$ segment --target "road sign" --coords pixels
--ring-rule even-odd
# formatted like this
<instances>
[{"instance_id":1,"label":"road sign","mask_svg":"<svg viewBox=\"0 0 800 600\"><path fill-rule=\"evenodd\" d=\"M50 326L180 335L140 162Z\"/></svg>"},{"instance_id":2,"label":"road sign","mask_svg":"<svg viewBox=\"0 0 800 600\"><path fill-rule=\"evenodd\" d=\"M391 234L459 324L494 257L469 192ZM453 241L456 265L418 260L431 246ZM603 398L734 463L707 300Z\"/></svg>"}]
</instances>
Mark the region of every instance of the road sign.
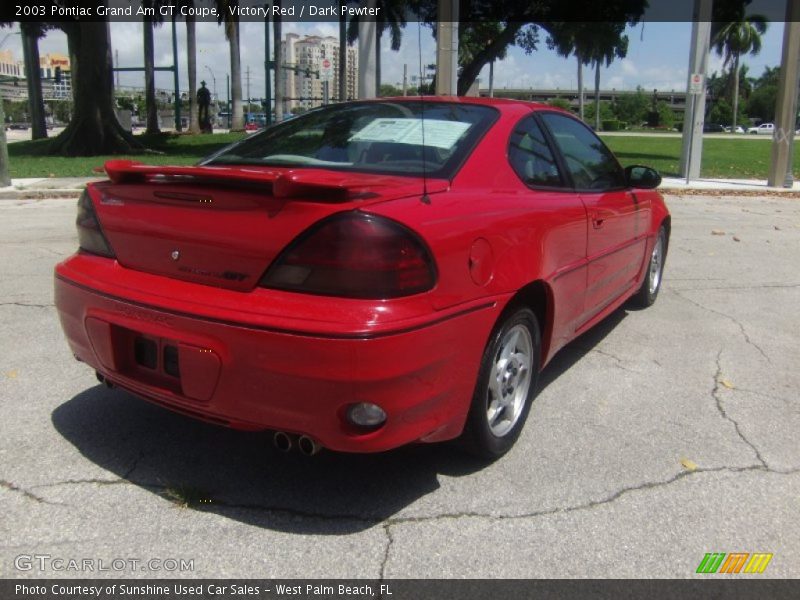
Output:
<instances>
[{"instance_id":1,"label":"road sign","mask_svg":"<svg viewBox=\"0 0 800 600\"><path fill-rule=\"evenodd\" d=\"M329 81L333 79L333 65L331 60L326 58L321 61L320 76L321 80Z\"/></svg>"},{"instance_id":2,"label":"road sign","mask_svg":"<svg viewBox=\"0 0 800 600\"><path fill-rule=\"evenodd\" d=\"M693 73L690 78L688 94L699 94L703 93L704 89L704 75L699 73Z\"/></svg>"}]
</instances>

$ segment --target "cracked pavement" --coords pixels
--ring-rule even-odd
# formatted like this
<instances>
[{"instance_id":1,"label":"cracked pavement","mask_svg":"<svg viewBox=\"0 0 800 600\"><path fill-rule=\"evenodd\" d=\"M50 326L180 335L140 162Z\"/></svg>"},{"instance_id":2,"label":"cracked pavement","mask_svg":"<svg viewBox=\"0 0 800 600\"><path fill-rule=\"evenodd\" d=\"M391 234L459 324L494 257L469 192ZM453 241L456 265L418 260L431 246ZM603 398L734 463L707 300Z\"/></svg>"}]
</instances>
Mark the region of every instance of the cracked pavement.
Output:
<instances>
[{"instance_id":1,"label":"cracked pavement","mask_svg":"<svg viewBox=\"0 0 800 600\"><path fill-rule=\"evenodd\" d=\"M76 248L74 201L0 201L0 244L4 257L0 287L0 418L4 424L0 452L0 577L79 577L82 572L16 571L13 561L19 554L46 554L66 558L194 559L194 572L109 572L99 576L281 577L691 577L705 552L773 552L765 577L800 577L800 404L796 390L800 384L800 269L800 202L789 197L669 196L673 228L661 297L651 309L622 310L563 350L543 373L541 389L519 442L506 457L489 466L474 462L451 444L410 447L372 457L324 452L313 458L276 453L266 435L231 431L192 421L98 384L91 370L72 359L60 330L52 299L52 267Z\"/></svg>"}]
</instances>

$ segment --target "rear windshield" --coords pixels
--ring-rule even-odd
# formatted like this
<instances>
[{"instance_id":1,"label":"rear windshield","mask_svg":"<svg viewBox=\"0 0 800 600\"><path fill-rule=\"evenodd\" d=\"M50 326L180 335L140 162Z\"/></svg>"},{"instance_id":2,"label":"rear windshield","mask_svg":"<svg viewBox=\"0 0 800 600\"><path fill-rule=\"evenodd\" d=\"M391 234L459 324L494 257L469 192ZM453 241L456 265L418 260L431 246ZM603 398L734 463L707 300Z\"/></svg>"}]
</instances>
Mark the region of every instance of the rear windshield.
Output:
<instances>
[{"instance_id":1,"label":"rear windshield","mask_svg":"<svg viewBox=\"0 0 800 600\"><path fill-rule=\"evenodd\" d=\"M397 102L380 102L340 104L321 108L267 129L220 151L200 163L208 165L264 165L325 168L402 175L426 175L451 179L482 136L497 118L497 110L483 106L452 103L409 101Z\"/></svg>"}]
</instances>

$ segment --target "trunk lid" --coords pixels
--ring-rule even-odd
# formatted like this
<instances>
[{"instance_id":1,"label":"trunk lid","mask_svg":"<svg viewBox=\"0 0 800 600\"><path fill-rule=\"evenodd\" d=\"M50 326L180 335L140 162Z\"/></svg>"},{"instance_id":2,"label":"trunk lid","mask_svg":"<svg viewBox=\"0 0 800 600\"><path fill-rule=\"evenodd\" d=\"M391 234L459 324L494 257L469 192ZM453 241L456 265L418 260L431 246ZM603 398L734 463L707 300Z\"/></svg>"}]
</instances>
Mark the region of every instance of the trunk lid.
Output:
<instances>
[{"instance_id":1,"label":"trunk lid","mask_svg":"<svg viewBox=\"0 0 800 600\"><path fill-rule=\"evenodd\" d=\"M89 189L103 230L120 264L124 267L208 285L243 291L252 290L276 256L301 233L318 221L334 213L361 208L367 205L422 193L422 178L343 172L306 168L300 169L252 167L164 167L143 165L129 161L108 161L105 166L109 181L92 184ZM445 180L429 180L427 184L429 194L447 190L449 183Z\"/></svg>"}]
</instances>

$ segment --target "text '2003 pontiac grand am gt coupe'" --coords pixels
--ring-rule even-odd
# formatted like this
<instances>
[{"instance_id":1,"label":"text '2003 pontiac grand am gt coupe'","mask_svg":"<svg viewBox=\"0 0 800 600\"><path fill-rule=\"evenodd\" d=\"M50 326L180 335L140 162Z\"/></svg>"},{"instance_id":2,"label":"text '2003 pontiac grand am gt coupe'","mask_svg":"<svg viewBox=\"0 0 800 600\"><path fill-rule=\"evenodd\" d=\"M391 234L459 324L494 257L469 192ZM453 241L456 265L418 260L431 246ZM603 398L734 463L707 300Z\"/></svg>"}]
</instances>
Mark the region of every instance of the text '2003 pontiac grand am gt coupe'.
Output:
<instances>
[{"instance_id":1,"label":"text '2003 pontiac grand am gt coupe'","mask_svg":"<svg viewBox=\"0 0 800 600\"><path fill-rule=\"evenodd\" d=\"M107 181L89 184L78 205L79 251L56 267L55 295L60 320L74 356L96 369L99 379L191 417L239 429L276 431L276 444L312 453L320 447L349 452L378 452L413 442L437 442L461 437L473 451L490 459L504 454L518 438L532 401L540 371L559 349L630 299L646 307L658 295L670 230L670 216L658 191L659 174L643 166L623 168L597 135L570 114L550 107L518 101L437 97L384 99L325 106L240 141L189 167L148 166L128 161L106 162Z\"/></svg>"}]
</instances>

